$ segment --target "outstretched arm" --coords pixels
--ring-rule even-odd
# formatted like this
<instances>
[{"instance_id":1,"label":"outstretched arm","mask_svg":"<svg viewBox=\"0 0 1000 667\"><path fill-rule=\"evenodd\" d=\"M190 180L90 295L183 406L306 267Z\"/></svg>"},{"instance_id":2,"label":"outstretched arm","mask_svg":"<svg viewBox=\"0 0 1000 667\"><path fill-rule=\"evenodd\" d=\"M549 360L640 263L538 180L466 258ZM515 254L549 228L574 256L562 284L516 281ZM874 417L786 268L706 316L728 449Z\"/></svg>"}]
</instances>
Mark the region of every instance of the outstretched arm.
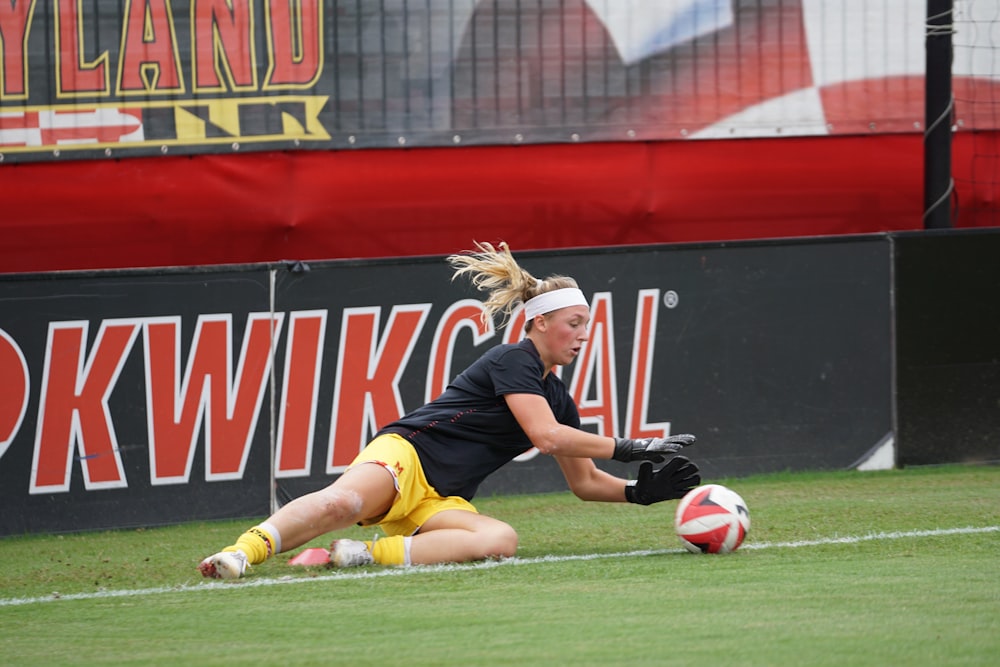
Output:
<instances>
[{"instance_id":1,"label":"outstretched arm","mask_svg":"<svg viewBox=\"0 0 1000 667\"><path fill-rule=\"evenodd\" d=\"M693 435L685 434L662 437L651 437L636 439L602 436L561 424L555 418L549 405L542 396L533 394L510 394L505 396L508 407L531 442L542 453L547 455L619 460L623 462L642 461L654 461L660 464L684 448L696 442Z\"/></svg>"},{"instance_id":2,"label":"outstretched arm","mask_svg":"<svg viewBox=\"0 0 1000 667\"><path fill-rule=\"evenodd\" d=\"M531 442L541 453L554 456L611 459L615 450L615 442L613 438L592 433L561 424L555 418L549 405L543 396L532 394L509 394L505 396L508 407Z\"/></svg>"},{"instance_id":3,"label":"outstretched arm","mask_svg":"<svg viewBox=\"0 0 1000 667\"><path fill-rule=\"evenodd\" d=\"M645 505L683 497L687 492L702 483L697 466L684 457L678 455L654 472L652 462L645 462L641 464L637 480L627 482L597 468L592 460L567 457L555 457L572 492L579 498L586 501L627 502Z\"/></svg>"},{"instance_id":4,"label":"outstretched arm","mask_svg":"<svg viewBox=\"0 0 1000 667\"><path fill-rule=\"evenodd\" d=\"M571 491L579 498L586 501L621 502L626 502L626 480L617 477L599 469L591 459L555 456Z\"/></svg>"},{"instance_id":5,"label":"outstretched arm","mask_svg":"<svg viewBox=\"0 0 1000 667\"><path fill-rule=\"evenodd\" d=\"M508 406L535 447L541 452L556 458L573 493L581 499L590 501L627 502L647 505L670 499L680 498L689 490L700 483L700 476L696 465L683 456L673 456L681 448L694 442L694 436L682 435L665 438L625 439L602 436L558 423L544 397L532 394L512 394L506 396ZM593 462L594 458L613 459L621 461L643 461L637 480L629 482L598 469ZM652 461L662 462L669 457L674 457L654 472Z\"/></svg>"}]
</instances>

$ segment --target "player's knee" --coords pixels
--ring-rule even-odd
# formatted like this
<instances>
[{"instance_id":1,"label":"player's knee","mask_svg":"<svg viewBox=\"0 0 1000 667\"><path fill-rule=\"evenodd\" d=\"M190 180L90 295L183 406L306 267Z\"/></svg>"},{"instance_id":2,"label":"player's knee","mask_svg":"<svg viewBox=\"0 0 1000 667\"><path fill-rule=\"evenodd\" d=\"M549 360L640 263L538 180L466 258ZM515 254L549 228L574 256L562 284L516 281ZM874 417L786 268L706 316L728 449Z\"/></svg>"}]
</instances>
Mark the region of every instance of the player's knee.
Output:
<instances>
[{"instance_id":1,"label":"player's knee","mask_svg":"<svg viewBox=\"0 0 1000 667\"><path fill-rule=\"evenodd\" d=\"M507 524L500 523L489 531L489 536L484 542L485 551L484 557L512 557L516 554L519 538L515 530Z\"/></svg>"},{"instance_id":2,"label":"player's knee","mask_svg":"<svg viewBox=\"0 0 1000 667\"><path fill-rule=\"evenodd\" d=\"M344 490L328 487L319 493L323 515L329 520L339 523L346 522L354 523L362 519L361 513L363 502L360 494L352 490Z\"/></svg>"}]
</instances>

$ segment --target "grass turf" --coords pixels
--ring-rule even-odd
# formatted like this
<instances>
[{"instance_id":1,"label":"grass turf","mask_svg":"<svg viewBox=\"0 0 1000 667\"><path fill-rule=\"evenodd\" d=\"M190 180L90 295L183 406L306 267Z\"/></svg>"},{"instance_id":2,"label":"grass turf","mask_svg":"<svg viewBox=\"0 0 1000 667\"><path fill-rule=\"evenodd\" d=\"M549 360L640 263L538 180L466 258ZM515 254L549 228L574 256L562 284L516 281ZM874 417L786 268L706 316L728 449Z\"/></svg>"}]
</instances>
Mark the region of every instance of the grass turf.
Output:
<instances>
[{"instance_id":1,"label":"grass turf","mask_svg":"<svg viewBox=\"0 0 1000 667\"><path fill-rule=\"evenodd\" d=\"M968 466L867 473L850 472L773 475L722 481L744 495L754 523L744 548L729 556L700 556L682 551L670 528L675 501L651 507L581 503L567 494L486 498L476 503L482 511L512 523L522 536L517 560L440 568L366 568L333 574L319 568L290 568L286 553L260 566L243 582L206 584L194 569L200 558L232 540L249 522L225 522L131 531L11 538L0 541L4 564L0 590L0 651L7 664L228 664L263 661L285 664L420 665L684 665L702 663L729 665L994 665L1000 644L1000 467ZM947 535L941 530L979 528Z\"/></svg>"}]
</instances>

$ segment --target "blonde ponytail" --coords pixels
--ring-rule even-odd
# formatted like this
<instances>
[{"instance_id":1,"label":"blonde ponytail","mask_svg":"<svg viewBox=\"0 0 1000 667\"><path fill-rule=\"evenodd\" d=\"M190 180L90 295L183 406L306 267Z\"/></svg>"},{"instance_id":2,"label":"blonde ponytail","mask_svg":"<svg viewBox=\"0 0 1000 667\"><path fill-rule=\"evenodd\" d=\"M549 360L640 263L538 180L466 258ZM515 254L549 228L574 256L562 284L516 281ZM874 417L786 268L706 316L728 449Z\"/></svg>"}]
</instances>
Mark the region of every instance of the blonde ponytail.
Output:
<instances>
[{"instance_id":1,"label":"blonde ponytail","mask_svg":"<svg viewBox=\"0 0 1000 667\"><path fill-rule=\"evenodd\" d=\"M486 242L474 242L475 250L449 256L447 260L455 269L452 280L462 276L468 276L473 286L481 291L488 292L488 297L484 303L484 319L492 319L497 313L501 315L500 328L506 326L518 305L539 294L566 287L577 287L576 281L570 277L554 275L541 281L517 264L506 242L500 242L496 247ZM531 323L527 322L526 330L530 329Z\"/></svg>"}]
</instances>

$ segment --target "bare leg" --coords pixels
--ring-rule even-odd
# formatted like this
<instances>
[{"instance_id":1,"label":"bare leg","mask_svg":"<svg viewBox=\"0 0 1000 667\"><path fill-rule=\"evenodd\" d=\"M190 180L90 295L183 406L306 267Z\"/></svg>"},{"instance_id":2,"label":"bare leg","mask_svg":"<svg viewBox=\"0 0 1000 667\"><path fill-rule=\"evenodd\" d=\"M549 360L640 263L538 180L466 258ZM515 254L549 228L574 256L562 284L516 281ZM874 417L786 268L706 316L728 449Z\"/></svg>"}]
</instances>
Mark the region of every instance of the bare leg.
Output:
<instances>
[{"instance_id":1,"label":"bare leg","mask_svg":"<svg viewBox=\"0 0 1000 667\"><path fill-rule=\"evenodd\" d=\"M492 557L511 557L517 552L518 536L512 527L497 519L463 510L446 510L435 515L422 526L418 534L412 538L410 554L412 564L430 564L448 562L462 562L480 560Z\"/></svg>"},{"instance_id":2,"label":"bare leg","mask_svg":"<svg viewBox=\"0 0 1000 667\"><path fill-rule=\"evenodd\" d=\"M386 512L396 497L392 475L379 464L359 464L350 469L328 487L295 499L281 508L267 520L280 533L282 551L289 551L325 533L350 527L361 520L380 516Z\"/></svg>"},{"instance_id":3,"label":"bare leg","mask_svg":"<svg viewBox=\"0 0 1000 667\"><path fill-rule=\"evenodd\" d=\"M363 519L378 517L387 511L397 495L392 474L380 465L359 464L349 470L328 487L293 500L275 513L266 522L243 533L232 546L201 561L198 567L203 576L211 578L233 579L243 576L247 567L264 561L274 548L286 551L295 548L325 533L347 527Z\"/></svg>"}]
</instances>

